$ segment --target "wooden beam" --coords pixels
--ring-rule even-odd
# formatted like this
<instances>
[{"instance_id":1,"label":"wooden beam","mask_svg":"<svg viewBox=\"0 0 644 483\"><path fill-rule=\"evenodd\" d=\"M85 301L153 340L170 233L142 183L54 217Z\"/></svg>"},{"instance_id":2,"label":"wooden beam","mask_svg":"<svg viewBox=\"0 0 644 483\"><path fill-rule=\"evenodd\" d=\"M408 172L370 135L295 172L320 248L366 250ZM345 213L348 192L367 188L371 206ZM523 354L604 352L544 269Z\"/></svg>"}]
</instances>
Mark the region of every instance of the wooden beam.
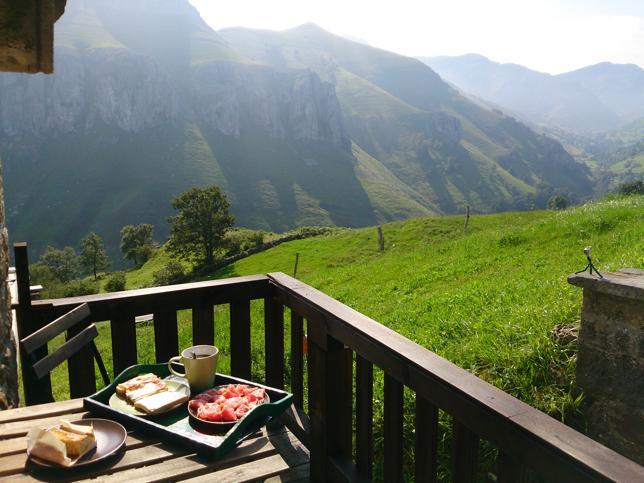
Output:
<instances>
[{"instance_id":1,"label":"wooden beam","mask_svg":"<svg viewBox=\"0 0 644 483\"><path fill-rule=\"evenodd\" d=\"M49 373L56 367L83 348L87 346L91 340L98 336L98 331L93 323L90 326L84 329L77 335L73 337L67 342L62 345L53 353L35 363L33 367L36 375L40 378Z\"/></svg>"},{"instance_id":2,"label":"wooden beam","mask_svg":"<svg viewBox=\"0 0 644 483\"><path fill-rule=\"evenodd\" d=\"M250 300L242 301L230 303L230 327L231 371L232 375L238 377L245 379L251 379L251 313Z\"/></svg>"},{"instance_id":3,"label":"wooden beam","mask_svg":"<svg viewBox=\"0 0 644 483\"><path fill-rule=\"evenodd\" d=\"M88 304L84 303L73 309L69 312L48 324L21 340L22 348L29 354L46 344L63 332L69 329L78 323L86 319L90 316L90 310Z\"/></svg>"}]
</instances>

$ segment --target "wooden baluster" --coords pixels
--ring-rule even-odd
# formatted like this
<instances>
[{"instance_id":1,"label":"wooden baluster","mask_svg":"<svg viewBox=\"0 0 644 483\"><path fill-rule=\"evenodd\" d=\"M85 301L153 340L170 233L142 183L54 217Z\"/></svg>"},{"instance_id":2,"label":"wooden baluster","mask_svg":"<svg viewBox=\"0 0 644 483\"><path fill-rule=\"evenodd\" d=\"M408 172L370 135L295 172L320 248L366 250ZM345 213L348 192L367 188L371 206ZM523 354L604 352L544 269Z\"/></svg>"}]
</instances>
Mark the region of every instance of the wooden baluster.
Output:
<instances>
[{"instance_id":1,"label":"wooden baluster","mask_svg":"<svg viewBox=\"0 0 644 483\"><path fill-rule=\"evenodd\" d=\"M392 377L385 373L384 382L384 477L385 481L393 483L403 481L403 386Z\"/></svg>"},{"instance_id":2,"label":"wooden baluster","mask_svg":"<svg viewBox=\"0 0 644 483\"><path fill-rule=\"evenodd\" d=\"M251 379L251 325L250 304L249 300L238 302L234 302L230 304L230 328L231 332L230 336L231 356L231 375L245 379Z\"/></svg>"},{"instance_id":3,"label":"wooden baluster","mask_svg":"<svg viewBox=\"0 0 644 483\"><path fill-rule=\"evenodd\" d=\"M291 389L294 395L294 404L299 408L303 408L303 339L304 335L303 326L303 318L291 310Z\"/></svg>"},{"instance_id":4,"label":"wooden baluster","mask_svg":"<svg viewBox=\"0 0 644 483\"><path fill-rule=\"evenodd\" d=\"M326 420L327 410L326 385L324 379L327 364L326 351L326 334L323 320L316 318L308 318L307 330L308 338L308 407L311 424L310 445L310 480L314 482L327 482L327 449Z\"/></svg>"},{"instance_id":5,"label":"wooden baluster","mask_svg":"<svg viewBox=\"0 0 644 483\"><path fill-rule=\"evenodd\" d=\"M420 394L416 394L415 447L415 481L419 483L422 482L435 482L437 477L437 457L438 423L438 408L425 399Z\"/></svg>"},{"instance_id":6,"label":"wooden baluster","mask_svg":"<svg viewBox=\"0 0 644 483\"><path fill-rule=\"evenodd\" d=\"M18 301L19 305L16 311L16 318L19 340L27 337L44 325L41 317L32 310L31 305L29 268L27 243L21 242L14 244L14 257L16 272ZM21 350L20 355L22 377L26 404L29 405L45 403L53 401L50 375L46 375L42 379L38 379L33 369L33 360L39 360L48 355L48 350L46 344L31 355Z\"/></svg>"},{"instance_id":7,"label":"wooden baluster","mask_svg":"<svg viewBox=\"0 0 644 483\"><path fill-rule=\"evenodd\" d=\"M525 467L521 462L504 452L500 450L497 460L497 481L500 483L523 483L528 481L528 473Z\"/></svg>"},{"instance_id":8,"label":"wooden baluster","mask_svg":"<svg viewBox=\"0 0 644 483\"><path fill-rule=\"evenodd\" d=\"M458 421L454 420L453 425L452 458L452 481L455 483L471 483L476 481L477 465L479 440L478 436Z\"/></svg>"},{"instance_id":9,"label":"wooden baluster","mask_svg":"<svg viewBox=\"0 0 644 483\"><path fill-rule=\"evenodd\" d=\"M192 322L193 344L196 345L214 345L214 309L213 305L205 302L201 302L192 309Z\"/></svg>"},{"instance_id":10,"label":"wooden baluster","mask_svg":"<svg viewBox=\"0 0 644 483\"><path fill-rule=\"evenodd\" d=\"M176 310L167 310L169 311L154 312L153 317L154 330L155 352L156 362L159 363L167 362L172 357L178 355L179 351L178 331L177 320L177 314Z\"/></svg>"},{"instance_id":11,"label":"wooden baluster","mask_svg":"<svg viewBox=\"0 0 644 483\"><path fill-rule=\"evenodd\" d=\"M326 426L328 446L327 455L351 461L352 456L352 436L353 428L352 424L353 380L353 360L352 351L333 338L328 337L326 356L327 361L324 377L326 387L325 394L327 400L326 405Z\"/></svg>"},{"instance_id":12,"label":"wooden baluster","mask_svg":"<svg viewBox=\"0 0 644 483\"><path fill-rule=\"evenodd\" d=\"M282 304L275 299L267 297L264 304L265 308L265 359L266 385L280 389L284 389L284 308Z\"/></svg>"},{"instance_id":13,"label":"wooden baluster","mask_svg":"<svg viewBox=\"0 0 644 483\"><path fill-rule=\"evenodd\" d=\"M358 471L362 477L372 479L373 454L373 365L367 360L356 354L356 463Z\"/></svg>"},{"instance_id":14,"label":"wooden baluster","mask_svg":"<svg viewBox=\"0 0 644 483\"><path fill-rule=\"evenodd\" d=\"M68 369L70 392L70 397L75 398L87 396L96 392L96 381L94 361L94 357L89 344L68 359ZM67 331L67 341L89 326L91 322L78 323Z\"/></svg>"},{"instance_id":15,"label":"wooden baluster","mask_svg":"<svg viewBox=\"0 0 644 483\"><path fill-rule=\"evenodd\" d=\"M113 360L113 376L116 377L126 368L137 363L137 349L135 319L134 315L122 313L110 321Z\"/></svg>"}]
</instances>

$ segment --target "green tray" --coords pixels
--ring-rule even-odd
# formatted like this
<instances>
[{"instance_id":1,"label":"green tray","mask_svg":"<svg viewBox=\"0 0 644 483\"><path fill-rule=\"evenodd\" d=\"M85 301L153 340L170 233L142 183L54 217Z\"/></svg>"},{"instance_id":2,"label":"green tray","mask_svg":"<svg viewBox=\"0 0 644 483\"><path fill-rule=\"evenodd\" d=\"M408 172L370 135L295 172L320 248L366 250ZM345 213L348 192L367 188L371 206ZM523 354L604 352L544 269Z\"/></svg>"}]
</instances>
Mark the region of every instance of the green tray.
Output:
<instances>
[{"instance_id":1,"label":"green tray","mask_svg":"<svg viewBox=\"0 0 644 483\"><path fill-rule=\"evenodd\" d=\"M143 364L129 367L116 377L110 385L84 399L84 407L94 415L118 421L133 429L141 430L166 442L178 444L210 458L219 458L234 448L247 436L261 429L268 421L284 412L291 405L293 394L250 381L216 373L214 386L226 384L246 384L264 388L270 397L270 402L257 406L225 433L211 434L200 428L198 429L192 426L189 419L187 403L161 415L142 417L124 413L109 406L109 399L114 393L117 384L138 375L151 372L163 378L171 375L166 364Z\"/></svg>"}]
</instances>

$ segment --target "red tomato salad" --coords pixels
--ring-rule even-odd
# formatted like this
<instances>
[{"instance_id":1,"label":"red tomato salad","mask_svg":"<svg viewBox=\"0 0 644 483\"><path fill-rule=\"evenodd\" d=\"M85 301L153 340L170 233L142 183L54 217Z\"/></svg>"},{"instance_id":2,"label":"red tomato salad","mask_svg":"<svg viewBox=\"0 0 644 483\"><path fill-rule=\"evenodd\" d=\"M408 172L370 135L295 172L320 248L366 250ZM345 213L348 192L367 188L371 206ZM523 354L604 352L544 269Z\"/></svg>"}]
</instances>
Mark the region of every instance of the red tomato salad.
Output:
<instances>
[{"instance_id":1,"label":"red tomato salad","mask_svg":"<svg viewBox=\"0 0 644 483\"><path fill-rule=\"evenodd\" d=\"M265 390L261 388L240 384L228 384L230 385L216 387L201 393L191 400L188 405L189 409L198 418L205 421L214 422L223 422L228 423L238 421L249 411L254 407L266 401L267 397Z\"/></svg>"}]
</instances>

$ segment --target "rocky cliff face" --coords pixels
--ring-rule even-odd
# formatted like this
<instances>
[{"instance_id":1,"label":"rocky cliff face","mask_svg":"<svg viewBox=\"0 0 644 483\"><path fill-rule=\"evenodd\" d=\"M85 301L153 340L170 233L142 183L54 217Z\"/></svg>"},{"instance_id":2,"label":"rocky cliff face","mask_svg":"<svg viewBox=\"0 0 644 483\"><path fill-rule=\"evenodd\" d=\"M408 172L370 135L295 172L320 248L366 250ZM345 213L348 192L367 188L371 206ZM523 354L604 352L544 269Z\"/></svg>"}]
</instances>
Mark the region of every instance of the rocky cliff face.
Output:
<instances>
[{"instance_id":1,"label":"rocky cliff face","mask_svg":"<svg viewBox=\"0 0 644 483\"><path fill-rule=\"evenodd\" d=\"M42 138L62 133L87 133L102 125L114 127L127 133L135 133L161 125L195 120L222 134L238 137L245 131L254 132L259 129L276 139L329 142L335 145L347 144L341 121L340 108L332 85L323 82L311 71L281 70L227 62L213 62L193 67L186 83L178 84L150 57L133 53L125 49L100 49L88 55L76 49L60 48L57 52L58 71L54 76L37 76L7 75L0 79L0 134L9 138L24 135Z\"/></svg>"},{"instance_id":2,"label":"rocky cliff face","mask_svg":"<svg viewBox=\"0 0 644 483\"><path fill-rule=\"evenodd\" d=\"M276 139L287 139L307 142L312 141L325 141L337 146L348 143L342 127L340 107L332 85L324 82L313 72L298 70L277 70L265 67L222 62L214 62L196 68L193 75L192 90L192 106L197 119L222 134L240 137L243 131L260 129Z\"/></svg>"}]
</instances>

